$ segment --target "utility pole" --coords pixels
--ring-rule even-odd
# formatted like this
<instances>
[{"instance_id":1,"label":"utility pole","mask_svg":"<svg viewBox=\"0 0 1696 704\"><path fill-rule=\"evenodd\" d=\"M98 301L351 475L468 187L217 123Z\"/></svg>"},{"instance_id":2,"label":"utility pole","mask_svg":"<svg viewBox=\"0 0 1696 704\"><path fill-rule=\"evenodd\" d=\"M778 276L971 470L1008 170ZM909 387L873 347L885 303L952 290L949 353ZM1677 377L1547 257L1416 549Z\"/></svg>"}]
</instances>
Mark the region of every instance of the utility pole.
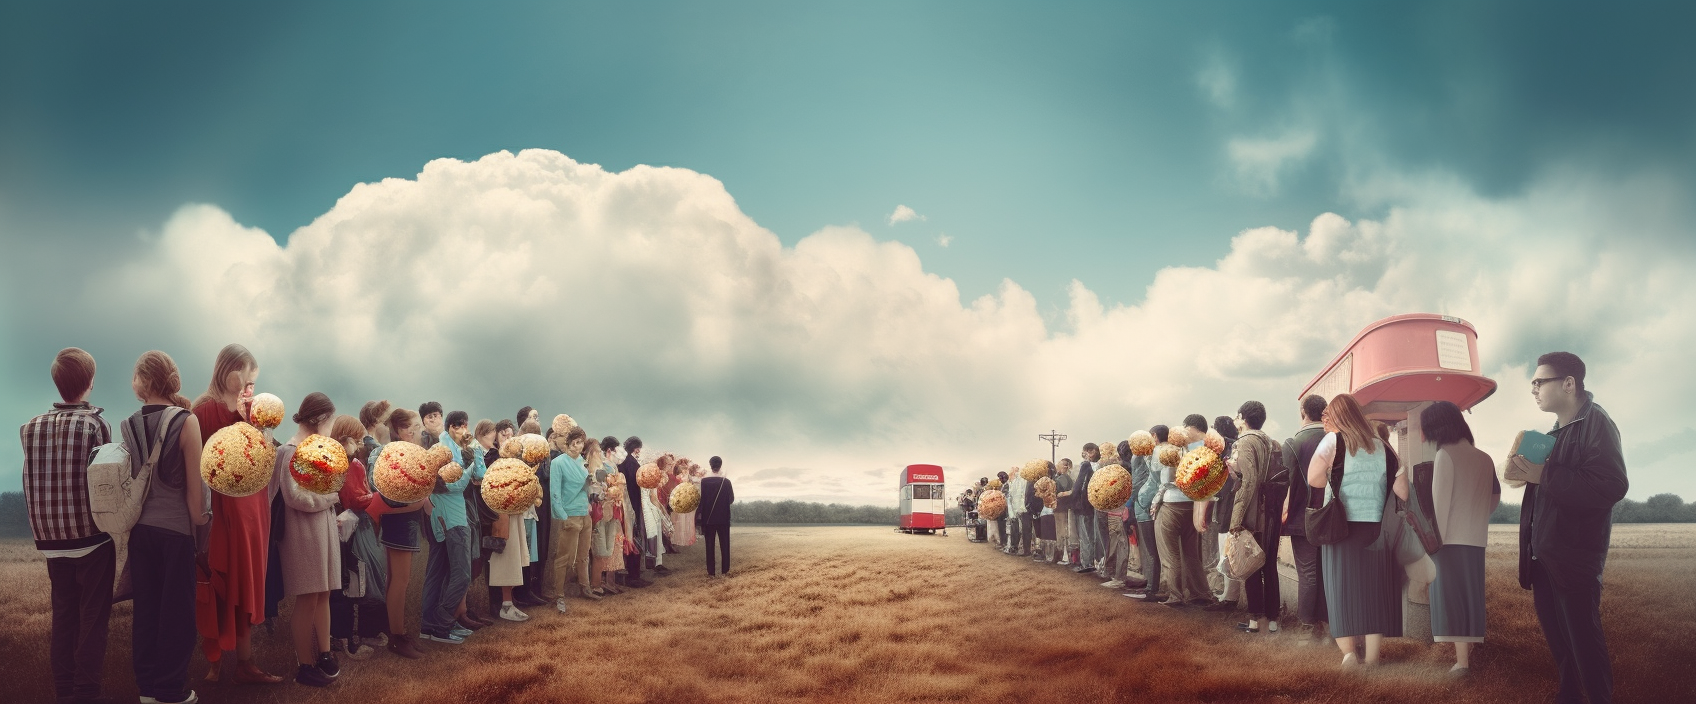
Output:
<instances>
[{"instance_id":1,"label":"utility pole","mask_svg":"<svg viewBox=\"0 0 1696 704\"><path fill-rule=\"evenodd\" d=\"M1050 434L1039 434L1039 439L1049 442L1051 445L1051 463L1057 464L1057 447L1059 443L1067 439L1067 436L1051 429Z\"/></svg>"}]
</instances>

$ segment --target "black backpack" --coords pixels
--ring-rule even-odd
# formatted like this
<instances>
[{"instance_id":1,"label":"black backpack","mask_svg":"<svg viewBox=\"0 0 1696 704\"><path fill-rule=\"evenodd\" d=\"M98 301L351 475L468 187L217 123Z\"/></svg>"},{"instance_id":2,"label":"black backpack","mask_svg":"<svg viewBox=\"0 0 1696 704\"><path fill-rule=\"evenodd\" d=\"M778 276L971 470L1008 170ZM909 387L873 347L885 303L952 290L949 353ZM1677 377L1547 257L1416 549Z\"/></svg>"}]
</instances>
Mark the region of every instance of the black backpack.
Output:
<instances>
[{"instance_id":1,"label":"black backpack","mask_svg":"<svg viewBox=\"0 0 1696 704\"><path fill-rule=\"evenodd\" d=\"M1267 499L1275 498L1281 503L1287 494L1292 479L1290 470L1284 463L1282 446L1261 433L1269 463L1266 474L1259 486L1261 497Z\"/></svg>"}]
</instances>

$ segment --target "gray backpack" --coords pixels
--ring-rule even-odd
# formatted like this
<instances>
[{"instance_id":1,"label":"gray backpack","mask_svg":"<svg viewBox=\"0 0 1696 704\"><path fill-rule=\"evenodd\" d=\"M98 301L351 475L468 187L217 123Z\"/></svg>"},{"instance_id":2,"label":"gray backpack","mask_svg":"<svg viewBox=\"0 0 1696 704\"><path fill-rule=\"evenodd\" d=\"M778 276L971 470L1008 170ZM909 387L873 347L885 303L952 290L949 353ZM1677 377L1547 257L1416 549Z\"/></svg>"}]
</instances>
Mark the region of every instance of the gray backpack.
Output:
<instances>
[{"instance_id":1,"label":"gray backpack","mask_svg":"<svg viewBox=\"0 0 1696 704\"><path fill-rule=\"evenodd\" d=\"M125 442L107 443L96 448L87 473L90 512L97 527L104 532L117 536L126 535L137 523L169 430L177 414L188 412L174 406L169 406L162 412L159 424L159 436L147 458L138 469L132 460L132 456Z\"/></svg>"}]
</instances>

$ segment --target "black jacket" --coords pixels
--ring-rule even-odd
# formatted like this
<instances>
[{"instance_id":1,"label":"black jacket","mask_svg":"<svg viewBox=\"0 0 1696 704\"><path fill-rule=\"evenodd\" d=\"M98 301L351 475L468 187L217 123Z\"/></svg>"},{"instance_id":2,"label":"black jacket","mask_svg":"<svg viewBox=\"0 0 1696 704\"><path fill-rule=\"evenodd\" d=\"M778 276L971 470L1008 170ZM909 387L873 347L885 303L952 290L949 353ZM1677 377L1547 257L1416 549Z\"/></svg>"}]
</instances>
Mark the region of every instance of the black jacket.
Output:
<instances>
[{"instance_id":1,"label":"black jacket","mask_svg":"<svg viewBox=\"0 0 1696 704\"><path fill-rule=\"evenodd\" d=\"M636 457L632 455L625 458L618 466L618 470L625 478L627 492L634 515L630 518L634 521L634 534L645 537L645 528L641 490L636 478L640 465Z\"/></svg>"},{"instance_id":2,"label":"black jacket","mask_svg":"<svg viewBox=\"0 0 1696 704\"><path fill-rule=\"evenodd\" d=\"M1042 500L1039 498L1035 490L1035 482L1026 482L1026 486L1024 500L1025 510L1034 520L1044 507Z\"/></svg>"},{"instance_id":3,"label":"black jacket","mask_svg":"<svg viewBox=\"0 0 1696 704\"><path fill-rule=\"evenodd\" d=\"M1283 526L1283 535L1305 536L1305 511L1311 505L1317 508L1323 499L1323 489L1314 489L1307 484L1307 470L1318 445L1326 434L1322 426L1313 426L1301 430L1283 444L1283 460L1291 476L1288 498L1288 519Z\"/></svg>"},{"instance_id":4,"label":"black jacket","mask_svg":"<svg viewBox=\"0 0 1696 704\"><path fill-rule=\"evenodd\" d=\"M1543 469L1540 484L1527 484L1520 519L1520 584L1530 590L1533 556L1557 586L1575 588L1598 588L1608 551L1614 505L1623 499L1629 488L1618 429L1605 410L1593 401L1593 395L1586 391L1586 400L1573 421L1552 431L1556 443Z\"/></svg>"},{"instance_id":5,"label":"black jacket","mask_svg":"<svg viewBox=\"0 0 1696 704\"><path fill-rule=\"evenodd\" d=\"M1071 502L1069 508L1080 515L1093 516L1094 510L1093 506L1088 499L1088 487L1094 471L1094 464L1087 460L1079 463L1079 470L1072 489Z\"/></svg>"},{"instance_id":6,"label":"black jacket","mask_svg":"<svg viewBox=\"0 0 1696 704\"><path fill-rule=\"evenodd\" d=\"M731 506L734 502L734 492L730 480L721 476L709 476L701 479L701 502L698 509L699 523L704 526L729 525L731 521Z\"/></svg>"}]
</instances>

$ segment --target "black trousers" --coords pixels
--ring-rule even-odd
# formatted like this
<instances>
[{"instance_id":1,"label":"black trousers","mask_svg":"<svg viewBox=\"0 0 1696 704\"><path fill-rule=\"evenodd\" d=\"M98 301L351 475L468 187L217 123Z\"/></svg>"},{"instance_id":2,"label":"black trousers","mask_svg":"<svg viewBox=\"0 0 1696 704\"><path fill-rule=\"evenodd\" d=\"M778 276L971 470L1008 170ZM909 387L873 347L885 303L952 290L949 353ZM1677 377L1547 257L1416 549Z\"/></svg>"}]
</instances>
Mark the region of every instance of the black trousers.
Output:
<instances>
[{"instance_id":1,"label":"black trousers","mask_svg":"<svg viewBox=\"0 0 1696 704\"><path fill-rule=\"evenodd\" d=\"M1281 614L1280 576L1278 570L1278 555L1280 548L1280 528L1274 520L1274 524L1269 531L1253 533L1256 541L1265 553L1265 562L1260 569L1248 576L1244 581L1244 589L1247 595L1248 609L1251 618L1277 619Z\"/></svg>"},{"instance_id":2,"label":"black trousers","mask_svg":"<svg viewBox=\"0 0 1696 704\"><path fill-rule=\"evenodd\" d=\"M1298 594L1297 599L1298 618L1303 624L1312 625L1328 621L1327 608L1321 564L1321 546L1309 542L1304 535L1291 535L1292 557L1297 573Z\"/></svg>"},{"instance_id":3,"label":"black trousers","mask_svg":"<svg viewBox=\"0 0 1696 704\"><path fill-rule=\"evenodd\" d=\"M1557 668L1559 680L1556 702L1574 704L1587 700L1592 704L1605 704L1611 701L1612 685L1611 666L1600 618L1601 580L1579 580L1579 584L1557 584L1537 561L1533 560L1531 569L1534 607Z\"/></svg>"},{"instance_id":4,"label":"black trousers","mask_svg":"<svg viewBox=\"0 0 1696 704\"><path fill-rule=\"evenodd\" d=\"M385 602L369 599L355 599L345 596L341 589L330 591L330 633L332 638L350 639L356 632L362 638L375 638L380 634L388 632L388 614Z\"/></svg>"},{"instance_id":5,"label":"black trousers","mask_svg":"<svg viewBox=\"0 0 1696 704\"><path fill-rule=\"evenodd\" d=\"M624 554L623 557L626 574L626 582L640 579L644 563L644 556L646 541L644 517L640 510L635 510L632 515L627 515L625 520L632 521L632 539L640 550L635 554Z\"/></svg>"},{"instance_id":6,"label":"black trousers","mask_svg":"<svg viewBox=\"0 0 1696 704\"><path fill-rule=\"evenodd\" d=\"M57 699L98 698L100 694L115 576L115 546L109 540L85 556L74 558L51 558L46 561L50 585L52 616L50 658Z\"/></svg>"},{"instance_id":7,"label":"black trousers","mask_svg":"<svg viewBox=\"0 0 1696 704\"><path fill-rule=\"evenodd\" d=\"M730 524L705 525L700 528L704 532L706 543L706 565L709 576L715 574L714 556L715 544L721 555L718 572L728 574L730 567Z\"/></svg>"},{"instance_id":8,"label":"black trousers","mask_svg":"<svg viewBox=\"0 0 1696 704\"><path fill-rule=\"evenodd\" d=\"M198 637L195 625L195 542L192 536L146 525L136 525L130 534L129 563L134 593L132 640L133 668L140 696L178 702L187 696L188 669Z\"/></svg>"}]
</instances>

